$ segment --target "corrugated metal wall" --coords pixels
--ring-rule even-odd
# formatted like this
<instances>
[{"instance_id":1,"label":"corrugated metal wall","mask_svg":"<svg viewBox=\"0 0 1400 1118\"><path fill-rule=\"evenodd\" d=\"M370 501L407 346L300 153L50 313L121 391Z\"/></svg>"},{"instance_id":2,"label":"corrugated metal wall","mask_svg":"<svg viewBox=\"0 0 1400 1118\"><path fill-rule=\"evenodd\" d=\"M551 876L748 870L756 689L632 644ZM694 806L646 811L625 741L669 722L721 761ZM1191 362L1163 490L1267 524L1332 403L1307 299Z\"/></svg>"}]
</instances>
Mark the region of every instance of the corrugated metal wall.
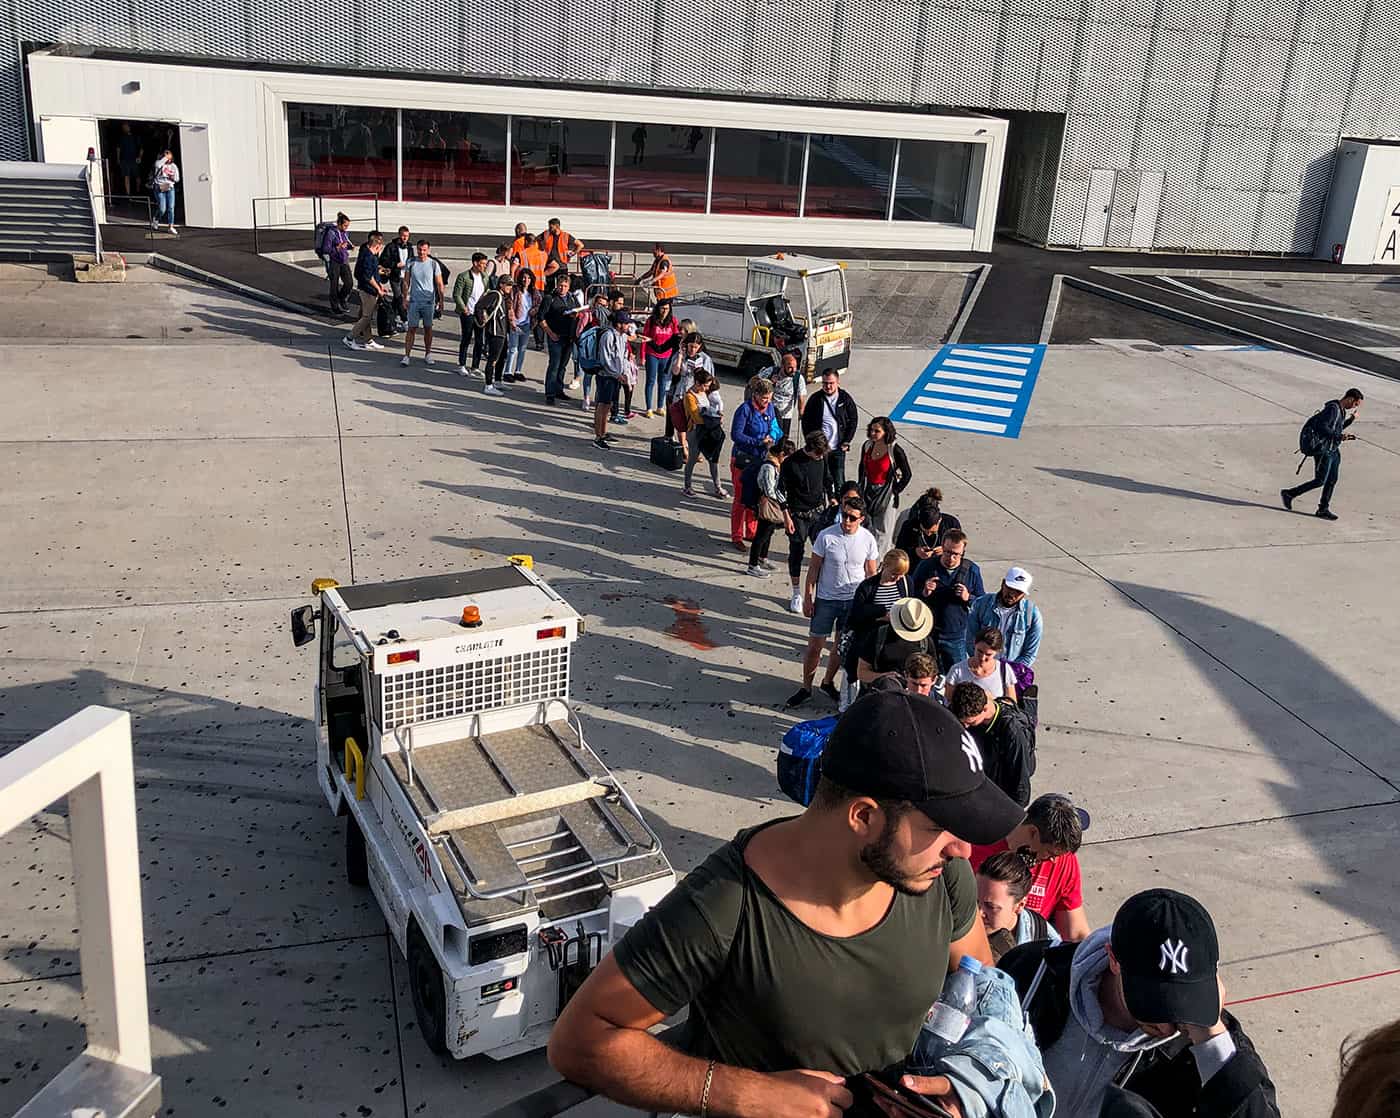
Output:
<instances>
[{"instance_id":1,"label":"corrugated metal wall","mask_svg":"<svg viewBox=\"0 0 1400 1118\"><path fill-rule=\"evenodd\" d=\"M129 0L0 0L0 24L13 39L0 60L0 157L26 158L19 42L60 42L135 51L334 67L363 63L409 73L517 76L671 90L857 102L1035 111L1066 114L1052 208L1048 187L1026 190L1017 220L1024 235L1058 244L1078 243L1092 169L1164 170L1166 185L1153 243L1160 248L1309 252L1327 192L1337 137L1400 134L1400 0L795 0L508 0L500 4L373 3L368 0L173 0L161 6Z\"/></svg>"}]
</instances>

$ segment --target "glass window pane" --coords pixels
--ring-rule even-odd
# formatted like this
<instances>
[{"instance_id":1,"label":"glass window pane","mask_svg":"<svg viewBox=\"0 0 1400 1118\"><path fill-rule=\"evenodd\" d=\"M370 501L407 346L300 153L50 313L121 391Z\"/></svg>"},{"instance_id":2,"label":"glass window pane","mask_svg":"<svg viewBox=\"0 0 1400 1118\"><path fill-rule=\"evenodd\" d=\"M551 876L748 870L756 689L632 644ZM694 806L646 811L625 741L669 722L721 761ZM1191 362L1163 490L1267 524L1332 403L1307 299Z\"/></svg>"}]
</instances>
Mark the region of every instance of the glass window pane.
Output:
<instances>
[{"instance_id":1,"label":"glass window pane","mask_svg":"<svg viewBox=\"0 0 1400 1118\"><path fill-rule=\"evenodd\" d=\"M710 145L710 130L699 126L618 121L617 126L616 165L614 177L614 209L704 212Z\"/></svg>"},{"instance_id":2,"label":"glass window pane","mask_svg":"<svg viewBox=\"0 0 1400 1118\"><path fill-rule=\"evenodd\" d=\"M554 205L570 207L606 208L608 203L608 174L611 138L611 123L606 121L521 117L512 117L512 203L524 205Z\"/></svg>"},{"instance_id":3,"label":"glass window pane","mask_svg":"<svg viewBox=\"0 0 1400 1118\"><path fill-rule=\"evenodd\" d=\"M805 210L805 216L883 220L887 218L889 189L896 141L891 138L873 138L843 135L822 135L812 134L810 144Z\"/></svg>"},{"instance_id":4,"label":"glass window pane","mask_svg":"<svg viewBox=\"0 0 1400 1118\"><path fill-rule=\"evenodd\" d=\"M972 156L973 145L968 143L914 140L904 139L901 146L894 211L894 219L962 223Z\"/></svg>"},{"instance_id":5,"label":"glass window pane","mask_svg":"<svg viewBox=\"0 0 1400 1118\"><path fill-rule=\"evenodd\" d=\"M434 110L405 109L402 114L404 152L403 183L404 201L485 204L505 204L505 153L506 117Z\"/></svg>"},{"instance_id":6,"label":"glass window pane","mask_svg":"<svg viewBox=\"0 0 1400 1118\"><path fill-rule=\"evenodd\" d=\"M292 196L379 194L382 198L395 199L397 186L396 149L396 123L394 110L345 106L287 103L290 186Z\"/></svg>"},{"instance_id":7,"label":"glass window pane","mask_svg":"<svg viewBox=\"0 0 1400 1118\"><path fill-rule=\"evenodd\" d=\"M801 178L804 136L797 133L766 131L745 131L724 129L717 132L712 193L712 212L797 216Z\"/></svg>"}]
</instances>

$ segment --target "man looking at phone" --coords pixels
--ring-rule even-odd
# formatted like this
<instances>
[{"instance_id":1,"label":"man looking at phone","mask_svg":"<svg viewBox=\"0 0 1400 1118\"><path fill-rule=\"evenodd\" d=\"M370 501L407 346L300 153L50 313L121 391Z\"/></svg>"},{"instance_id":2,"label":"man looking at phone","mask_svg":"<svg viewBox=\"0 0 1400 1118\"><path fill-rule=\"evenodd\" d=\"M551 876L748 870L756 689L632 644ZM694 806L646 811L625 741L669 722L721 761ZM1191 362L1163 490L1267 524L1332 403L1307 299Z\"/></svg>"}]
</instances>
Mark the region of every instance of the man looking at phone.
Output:
<instances>
[{"instance_id":1,"label":"man looking at phone","mask_svg":"<svg viewBox=\"0 0 1400 1118\"><path fill-rule=\"evenodd\" d=\"M977 913L975 881L967 861L970 841L996 841L1020 822L1022 811L985 778L979 758L950 714L930 698L896 691L862 695L838 722L825 749L821 782L806 813L739 832L637 923L571 999L549 1038L549 1060L563 1076L637 1109L742 1118L833 1118L853 1103L845 1077L900 1070L948 970L967 954L990 966L990 950ZM679 1051L646 1031L687 1004L691 1009ZM950 1097L946 1078L917 1078L903 1085L935 1097Z\"/></svg>"}]
</instances>

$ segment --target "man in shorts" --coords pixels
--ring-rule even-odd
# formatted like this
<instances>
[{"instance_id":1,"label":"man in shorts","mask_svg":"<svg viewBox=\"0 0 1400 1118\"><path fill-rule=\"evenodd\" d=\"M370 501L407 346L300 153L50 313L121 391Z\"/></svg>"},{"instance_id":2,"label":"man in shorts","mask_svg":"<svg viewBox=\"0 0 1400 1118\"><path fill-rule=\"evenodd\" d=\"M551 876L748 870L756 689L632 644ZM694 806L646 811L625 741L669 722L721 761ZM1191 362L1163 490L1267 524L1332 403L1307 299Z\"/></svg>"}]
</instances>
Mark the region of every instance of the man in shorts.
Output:
<instances>
[{"instance_id":1,"label":"man in shorts","mask_svg":"<svg viewBox=\"0 0 1400 1118\"><path fill-rule=\"evenodd\" d=\"M596 377L594 401L594 445L603 450L611 449L608 439L607 430L610 413L616 408L622 385L628 373L628 365L631 359L629 346L632 323L630 312L623 308L612 310L608 325L598 342L598 356L601 366Z\"/></svg>"},{"instance_id":2,"label":"man in shorts","mask_svg":"<svg viewBox=\"0 0 1400 1118\"><path fill-rule=\"evenodd\" d=\"M880 1072L923 1094L946 1101L951 1089L947 1078L904 1076L905 1060L947 974L967 955L991 966L990 950L977 908L969 842L1009 833L1022 812L984 778L974 750L965 750L957 721L931 698L893 692L861 696L838 722L825 748L821 780L806 813L744 830L713 854L635 924L569 1001L550 1036L548 1058L560 1074L638 1111L766 1118L776 1115L836 1115L853 1103L845 1077ZM683 1037L672 1047L647 1031L683 1006L690 1007Z\"/></svg>"},{"instance_id":3,"label":"man in shorts","mask_svg":"<svg viewBox=\"0 0 1400 1118\"><path fill-rule=\"evenodd\" d=\"M820 690L839 705L841 695L833 683L841 660L838 648L856 589L864 579L876 574L879 558L878 546L873 535L863 527L865 508L860 497L850 497L842 501L838 523L818 533L814 541L804 591L803 614L811 619L808 643L804 657L802 686L785 702L788 709L800 706L812 698L812 684L828 637L835 631L835 640Z\"/></svg>"},{"instance_id":4,"label":"man in shorts","mask_svg":"<svg viewBox=\"0 0 1400 1118\"><path fill-rule=\"evenodd\" d=\"M422 326L424 333L424 363L432 364L433 315L443 309L444 289L441 267L431 256L431 245L426 239L420 239L416 244L417 256L404 267L401 287L407 308L407 329L404 355L399 364L405 367L409 365L418 326Z\"/></svg>"}]
</instances>

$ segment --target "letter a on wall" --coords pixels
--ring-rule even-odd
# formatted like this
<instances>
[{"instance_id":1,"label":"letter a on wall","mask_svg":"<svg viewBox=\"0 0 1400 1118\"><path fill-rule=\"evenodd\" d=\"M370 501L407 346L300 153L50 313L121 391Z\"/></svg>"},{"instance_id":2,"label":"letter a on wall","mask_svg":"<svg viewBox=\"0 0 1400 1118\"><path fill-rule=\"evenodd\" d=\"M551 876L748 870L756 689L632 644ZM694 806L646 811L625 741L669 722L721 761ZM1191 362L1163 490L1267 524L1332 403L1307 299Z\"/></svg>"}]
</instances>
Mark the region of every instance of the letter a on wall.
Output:
<instances>
[{"instance_id":1,"label":"letter a on wall","mask_svg":"<svg viewBox=\"0 0 1400 1118\"><path fill-rule=\"evenodd\" d=\"M1389 191L1374 257L1374 263L1395 265L1400 264L1400 186L1392 186Z\"/></svg>"}]
</instances>

